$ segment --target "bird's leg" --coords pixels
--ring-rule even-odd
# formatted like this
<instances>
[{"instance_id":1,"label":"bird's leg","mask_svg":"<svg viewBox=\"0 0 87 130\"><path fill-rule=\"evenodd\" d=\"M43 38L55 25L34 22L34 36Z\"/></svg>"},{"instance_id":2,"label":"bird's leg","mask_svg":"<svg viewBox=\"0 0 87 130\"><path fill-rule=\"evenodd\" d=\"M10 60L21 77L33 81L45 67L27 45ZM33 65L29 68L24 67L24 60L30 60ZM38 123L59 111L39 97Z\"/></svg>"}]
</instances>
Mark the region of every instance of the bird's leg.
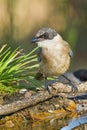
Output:
<instances>
[{"instance_id":1,"label":"bird's leg","mask_svg":"<svg viewBox=\"0 0 87 130\"><path fill-rule=\"evenodd\" d=\"M70 84L72 87L73 92L75 92L75 94L78 90L77 86L76 85L72 80L73 79L68 78L68 77L62 74L63 77L68 80Z\"/></svg>"},{"instance_id":2,"label":"bird's leg","mask_svg":"<svg viewBox=\"0 0 87 130\"><path fill-rule=\"evenodd\" d=\"M47 78L44 74L43 76L44 80L44 85L46 88L46 84Z\"/></svg>"},{"instance_id":3,"label":"bird's leg","mask_svg":"<svg viewBox=\"0 0 87 130\"><path fill-rule=\"evenodd\" d=\"M49 93L50 94L51 93L49 87L46 83L47 82L47 78L44 74L43 76L44 80L44 84L45 88Z\"/></svg>"}]
</instances>

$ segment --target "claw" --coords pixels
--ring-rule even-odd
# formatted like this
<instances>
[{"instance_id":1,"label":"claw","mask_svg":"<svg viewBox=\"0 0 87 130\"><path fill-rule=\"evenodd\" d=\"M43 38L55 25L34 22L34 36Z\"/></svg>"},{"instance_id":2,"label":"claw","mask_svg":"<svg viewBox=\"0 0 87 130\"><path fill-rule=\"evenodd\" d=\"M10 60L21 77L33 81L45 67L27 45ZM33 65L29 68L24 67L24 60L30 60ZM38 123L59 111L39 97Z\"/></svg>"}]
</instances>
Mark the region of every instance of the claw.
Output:
<instances>
[{"instance_id":1,"label":"claw","mask_svg":"<svg viewBox=\"0 0 87 130\"><path fill-rule=\"evenodd\" d=\"M72 88L72 92L76 94L78 91L78 89L75 83L74 82L70 82L70 84Z\"/></svg>"},{"instance_id":2,"label":"claw","mask_svg":"<svg viewBox=\"0 0 87 130\"><path fill-rule=\"evenodd\" d=\"M62 75L69 83L70 84L72 88L72 92L74 92L76 94L78 91L78 89L75 82L71 80L74 80L72 78L67 76L68 75Z\"/></svg>"}]
</instances>

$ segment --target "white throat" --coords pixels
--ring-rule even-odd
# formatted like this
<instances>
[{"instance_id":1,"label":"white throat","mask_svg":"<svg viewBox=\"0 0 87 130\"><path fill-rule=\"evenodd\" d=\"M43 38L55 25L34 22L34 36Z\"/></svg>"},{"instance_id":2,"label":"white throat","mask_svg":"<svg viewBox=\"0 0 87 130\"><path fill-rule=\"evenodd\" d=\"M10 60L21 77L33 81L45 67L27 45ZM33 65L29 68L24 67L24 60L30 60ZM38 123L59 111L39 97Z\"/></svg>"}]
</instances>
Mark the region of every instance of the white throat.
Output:
<instances>
[{"instance_id":1,"label":"white throat","mask_svg":"<svg viewBox=\"0 0 87 130\"><path fill-rule=\"evenodd\" d=\"M58 33L53 39L49 40L47 40L41 41L37 43L39 47L41 47L54 46L56 44L58 44L58 41L59 43L62 38Z\"/></svg>"}]
</instances>

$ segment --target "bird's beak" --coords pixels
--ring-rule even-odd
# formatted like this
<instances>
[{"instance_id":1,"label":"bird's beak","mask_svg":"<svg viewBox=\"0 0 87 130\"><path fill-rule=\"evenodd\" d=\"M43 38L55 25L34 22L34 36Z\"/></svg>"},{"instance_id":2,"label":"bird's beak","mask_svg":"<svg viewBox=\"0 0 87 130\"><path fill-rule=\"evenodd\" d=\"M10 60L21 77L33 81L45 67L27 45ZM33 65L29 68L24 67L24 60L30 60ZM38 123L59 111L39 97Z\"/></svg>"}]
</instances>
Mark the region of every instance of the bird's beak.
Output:
<instances>
[{"instance_id":1,"label":"bird's beak","mask_svg":"<svg viewBox=\"0 0 87 130\"><path fill-rule=\"evenodd\" d=\"M36 37L35 36L32 40L32 43L36 43L40 41L40 39Z\"/></svg>"}]
</instances>

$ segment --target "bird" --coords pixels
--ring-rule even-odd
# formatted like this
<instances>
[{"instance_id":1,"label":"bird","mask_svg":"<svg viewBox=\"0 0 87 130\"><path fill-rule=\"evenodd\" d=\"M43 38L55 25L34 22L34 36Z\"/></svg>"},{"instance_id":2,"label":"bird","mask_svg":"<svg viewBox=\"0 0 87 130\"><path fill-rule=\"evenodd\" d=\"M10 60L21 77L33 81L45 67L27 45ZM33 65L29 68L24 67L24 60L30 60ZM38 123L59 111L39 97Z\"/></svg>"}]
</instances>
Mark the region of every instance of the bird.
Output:
<instances>
[{"instance_id":1,"label":"bird","mask_svg":"<svg viewBox=\"0 0 87 130\"><path fill-rule=\"evenodd\" d=\"M38 74L40 75L44 75L43 76L45 80L47 77L53 77L57 76L57 77L64 74L68 69L70 65L70 59L73 55L73 53L69 44L61 37L59 33L57 33L54 29L46 27L44 27L40 29L33 38L32 41L32 43L36 43L38 47L38 51L37 55L38 55L39 66L39 70ZM68 77L63 76L66 78ZM76 90L76 87L75 88Z\"/></svg>"}]
</instances>

